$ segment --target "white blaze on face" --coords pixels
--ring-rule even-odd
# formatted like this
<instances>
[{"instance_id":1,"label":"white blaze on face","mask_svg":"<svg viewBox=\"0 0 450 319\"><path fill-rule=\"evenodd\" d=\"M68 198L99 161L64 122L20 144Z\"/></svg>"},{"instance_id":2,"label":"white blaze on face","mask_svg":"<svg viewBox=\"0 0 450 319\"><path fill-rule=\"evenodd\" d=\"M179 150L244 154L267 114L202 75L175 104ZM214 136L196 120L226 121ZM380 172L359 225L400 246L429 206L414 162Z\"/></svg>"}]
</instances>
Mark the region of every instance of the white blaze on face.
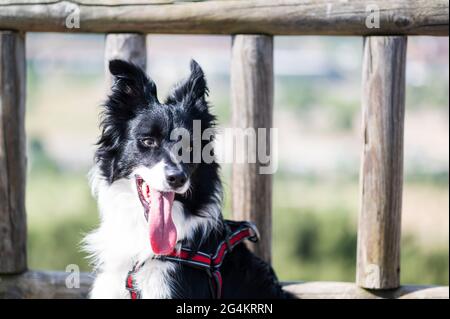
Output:
<instances>
[{"instance_id":1,"label":"white blaze on face","mask_svg":"<svg viewBox=\"0 0 450 319\"><path fill-rule=\"evenodd\" d=\"M166 165L163 160L158 163L150 168L145 167L141 166L134 170L133 175L138 175L143 178L145 182L151 186L151 188L161 191L166 191L170 189L166 181L165 168Z\"/></svg>"}]
</instances>

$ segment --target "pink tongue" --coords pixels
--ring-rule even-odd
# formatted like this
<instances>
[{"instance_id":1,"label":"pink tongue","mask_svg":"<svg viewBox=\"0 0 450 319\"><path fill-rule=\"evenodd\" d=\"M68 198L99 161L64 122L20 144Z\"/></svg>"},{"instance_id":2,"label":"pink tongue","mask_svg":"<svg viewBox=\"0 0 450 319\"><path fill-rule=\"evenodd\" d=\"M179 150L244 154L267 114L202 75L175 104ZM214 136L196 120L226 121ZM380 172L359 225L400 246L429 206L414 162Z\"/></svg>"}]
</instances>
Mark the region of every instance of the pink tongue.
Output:
<instances>
[{"instance_id":1,"label":"pink tongue","mask_svg":"<svg viewBox=\"0 0 450 319\"><path fill-rule=\"evenodd\" d=\"M172 252L177 242L177 233L175 225L172 218L172 206L175 196L173 192L159 192L153 189L150 191L150 210L149 217L150 237L150 241L153 252L158 255L166 255Z\"/></svg>"}]
</instances>

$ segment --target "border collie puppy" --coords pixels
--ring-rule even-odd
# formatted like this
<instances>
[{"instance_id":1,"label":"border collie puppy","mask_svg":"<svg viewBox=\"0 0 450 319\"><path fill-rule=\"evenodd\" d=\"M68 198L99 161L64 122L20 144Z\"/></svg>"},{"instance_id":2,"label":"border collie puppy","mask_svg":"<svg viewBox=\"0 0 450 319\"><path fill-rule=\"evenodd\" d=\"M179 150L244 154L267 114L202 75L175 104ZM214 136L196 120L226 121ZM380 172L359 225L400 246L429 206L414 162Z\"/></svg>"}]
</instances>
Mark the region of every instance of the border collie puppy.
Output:
<instances>
[{"instance_id":1,"label":"border collie puppy","mask_svg":"<svg viewBox=\"0 0 450 319\"><path fill-rule=\"evenodd\" d=\"M93 193L97 199L101 220L99 228L87 235L84 241L85 248L89 253L96 272L96 278L90 294L90 298L130 298L130 292L126 285L130 271L134 269L133 287L139 289L139 298L211 298L210 276L205 271L177 262L159 258L188 246L194 252L214 252L225 237L227 228L221 214L222 190L218 165L215 161L194 163L179 161L173 150L175 141L171 139L171 131L181 128L193 132L193 120L200 121L202 131L214 128L215 118L210 112L207 101L208 89L203 71L195 61L191 61L191 74L186 80L175 86L167 99L163 103L158 100L155 83L137 66L121 60L111 60L108 67L114 78L112 90L105 104L101 124L102 131L95 156L96 164L90 174ZM249 251L244 244L239 244L228 253L220 267L222 298L283 298L291 296L282 290L271 267ZM189 153L200 151L187 146L184 150ZM202 149L208 141L201 141Z\"/></svg>"}]
</instances>

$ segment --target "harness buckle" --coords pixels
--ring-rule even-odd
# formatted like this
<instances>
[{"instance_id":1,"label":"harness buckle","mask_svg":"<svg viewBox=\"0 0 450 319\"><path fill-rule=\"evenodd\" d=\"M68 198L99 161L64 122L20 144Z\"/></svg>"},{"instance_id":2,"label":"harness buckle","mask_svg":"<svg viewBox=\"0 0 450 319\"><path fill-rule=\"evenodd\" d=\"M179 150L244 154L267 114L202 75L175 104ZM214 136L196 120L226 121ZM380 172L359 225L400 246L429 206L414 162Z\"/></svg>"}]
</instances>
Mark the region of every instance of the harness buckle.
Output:
<instances>
[{"instance_id":1,"label":"harness buckle","mask_svg":"<svg viewBox=\"0 0 450 319\"><path fill-rule=\"evenodd\" d=\"M260 237L260 234L256 226L253 222L247 222L248 225L252 236L248 238L249 241L254 242L254 243L259 241Z\"/></svg>"}]
</instances>

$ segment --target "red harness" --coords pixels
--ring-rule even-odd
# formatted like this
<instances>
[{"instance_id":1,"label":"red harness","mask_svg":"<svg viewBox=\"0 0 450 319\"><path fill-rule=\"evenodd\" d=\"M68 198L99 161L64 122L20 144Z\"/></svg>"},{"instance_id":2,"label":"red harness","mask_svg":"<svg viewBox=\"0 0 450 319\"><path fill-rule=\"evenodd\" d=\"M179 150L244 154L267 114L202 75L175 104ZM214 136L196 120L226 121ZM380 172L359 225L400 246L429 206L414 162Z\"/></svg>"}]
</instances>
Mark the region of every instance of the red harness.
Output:
<instances>
[{"instance_id":1,"label":"red harness","mask_svg":"<svg viewBox=\"0 0 450 319\"><path fill-rule=\"evenodd\" d=\"M242 242L247 239L255 243L260 238L256 227L253 223L247 222L236 222L228 220L224 222L226 231L225 238L219 244L213 254L209 254L204 252L198 251L195 252L188 248L181 248L181 250L175 250L168 255L152 257L155 259L176 262L188 266L204 270L210 278L209 282L210 284L211 294L214 299L220 299L222 294L222 278L220 268L227 253L231 252L233 248ZM130 293L131 299L141 299L141 292L137 287L135 278L136 274L146 262L141 263L136 263L128 274L126 281L126 288Z\"/></svg>"}]
</instances>

